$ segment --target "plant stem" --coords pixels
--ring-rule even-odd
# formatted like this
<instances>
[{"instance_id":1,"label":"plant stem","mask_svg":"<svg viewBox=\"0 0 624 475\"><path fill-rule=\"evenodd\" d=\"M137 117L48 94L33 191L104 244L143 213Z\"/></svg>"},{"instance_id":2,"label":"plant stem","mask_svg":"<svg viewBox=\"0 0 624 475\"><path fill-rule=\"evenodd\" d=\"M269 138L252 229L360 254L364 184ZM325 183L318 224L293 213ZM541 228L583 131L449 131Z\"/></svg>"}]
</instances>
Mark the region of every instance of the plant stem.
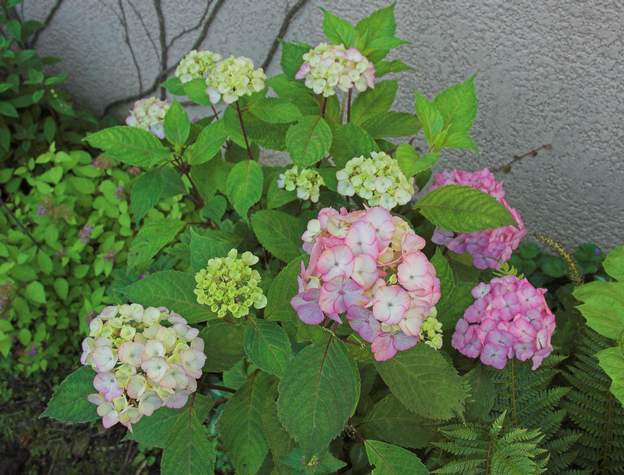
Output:
<instances>
[{"instance_id":1,"label":"plant stem","mask_svg":"<svg viewBox=\"0 0 624 475\"><path fill-rule=\"evenodd\" d=\"M351 111L352 93L353 89L351 87L348 91L347 102L347 120L346 118L347 123L349 123L351 119Z\"/></svg>"},{"instance_id":2,"label":"plant stem","mask_svg":"<svg viewBox=\"0 0 624 475\"><path fill-rule=\"evenodd\" d=\"M198 188L194 182L188 169L186 165L182 161L179 157L174 157L173 165L180 174L186 176L190 183L191 187L191 192L190 197L193 202L198 209L203 208L204 202L202 198Z\"/></svg>"},{"instance_id":3,"label":"plant stem","mask_svg":"<svg viewBox=\"0 0 624 475\"><path fill-rule=\"evenodd\" d=\"M323 97L321 104L321 110L320 108L321 117L324 117L326 109L327 103L327 98L325 97Z\"/></svg>"},{"instance_id":4,"label":"plant stem","mask_svg":"<svg viewBox=\"0 0 624 475\"><path fill-rule=\"evenodd\" d=\"M512 421L513 427L517 427L518 422L517 417L516 389L515 368L514 359L512 358L510 362L511 368L511 410Z\"/></svg>"},{"instance_id":5,"label":"plant stem","mask_svg":"<svg viewBox=\"0 0 624 475\"><path fill-rule=\"evenodd\" d=\"M236 104L236 108L238 115L242 133L243 135L249 160L253 160L253 156L248 139L247 134L245 129L241 110L238 101L234 104Z\"/></svg>"},{"instance_id":6,"label":"plant stem","mask_svg":"<svg viewBox=\"0 0 624 475\"><path fill-rule=\"evenodd\" d=\"M211 104L211 108L214 116L214 119L215 121L219 119L219 115L217 110L216 109L213 104Z\"/></svg>"}]
</instances>

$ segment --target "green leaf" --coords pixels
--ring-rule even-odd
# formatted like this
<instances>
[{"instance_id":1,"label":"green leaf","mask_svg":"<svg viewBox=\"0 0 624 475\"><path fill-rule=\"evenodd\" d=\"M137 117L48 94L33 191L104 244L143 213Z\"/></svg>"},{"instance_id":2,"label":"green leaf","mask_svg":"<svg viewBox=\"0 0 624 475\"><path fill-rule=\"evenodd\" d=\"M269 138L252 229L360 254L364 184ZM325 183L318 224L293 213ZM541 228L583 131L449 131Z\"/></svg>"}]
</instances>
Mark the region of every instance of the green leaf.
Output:
<instances>
[{"instance_id":1,"label":"green leaf","mask_svg":"<svg viewBox=\"0 0 624 475\"><path fill-rule=\"evenodd\" d=\"M359 399L360 391L359 373L347 353L342 342L330 335L326 344L320 345L314 344L306 347L296 355L287 368L279 386L278 413L281 422L303 450L308 457L322 450L343 430L348 419L353 415Z\"/></svg>"},{"instance_id":2,"label":"green leaf","mask_svg":"<svg viewBox=\"0 0 624 475\"><path fill-rule=\"evenodd\" d=\"M262 195L263 185L263 173L261 168L256 161L249 160L245 160L236 164L229 173L226 183L226 194L229 200L236 211L244 220L247 220L247 213L250 207L259 201Z\"/></svg>"},{"instance_id":3,"label":"green leaf","mask_svg":"<svg viewBox=\"0 0 624 475\"><path fill-rule=\"evenodd\" d=\"M298 256L285 266L272 281L268 291L267 298L268 303L264 311L265 319L287 322L297 321L297 316L289 301L297 294L297 277L300 271L303 256Z\"/></svg>"},{"instance_id":4,"label":"green leaf","mask_svg":"<svg viewBox=\"0 0 624 475\"><path fill-rule=\"evenodd\" d=\"M360 20L355 27L356 31L356 39L355 46L366 55L371 51L371 43L377 39L383 37L394 36L396 29L396 23L394 15L394 4L389 6L375 11L371 15Z\"/></svg>"},{"instance_id":5,"label":"green leaf","mask_svg":"<svg viewBox=\"0 0 624 475\"><path fill-rule=\"evenodd\" d=\"M227 202L225 198L221 195L217 195L212 197L206 202L204 207L201 211L201 216L210 220L216 223L220 223L227 209Z\"/></svg>"},{"instance_id":6,"label":"green leaf","mask_svg":"<svg viewBox=\"0 0 624 475\"><path fill-rule=\"evenodd\" d=\"M624 405L624 356L621 347L610 347L600 351L596 355L602 368L607 374L611 378L612 382L610 386L610 390L617 399Z\"/></svg>"},{"instance_id":7,"label":"green leaf","mask_svg":"<svg viewBox=\"0 0 624 475\"><path fill-rule=\"evenodd\" d=\"M234 164L225 161L220 157L217 158L205 163L191 167L191 176L196 184L203 199L207 202L219 191L225 194L226 188L227 178Z\"/></svg>"},{"instance_id":8,"label":"green leaf","mask_svg":"<svg viewBox=\"0 0 624 475\"><path fill-rule=\"evenodd\" d=\"M414 69L400 60L392 60L390 61L379 61L375 66L375 73L377 78L380 78L387 74L393 73L397 73L406 71Z\"/></svg>"},{"instance_id":9,"label":"green leaf","mask_svg":"<svg viewBox=\"0 0 624 475\"><path fill-rule=\"evenodd\" d=\"M165 246L172 241L185 225L183 221L168 219L158 219L145 223L131 243L128 254L128 269L143 268L147 266L152 258Z\"/></svg>"},{"instance_id":10,"label":"green leaf","mask_svg":"<svg viewBox=\"0 0 624 475\"><path fill-rule=\"evenodd\" d=\"M126 126L115 126L87 135L85 139L92 147L100 149L104 151L106 156L127 164L142 167L150 167L162 163L168 159L171 153L169 149L163 146L159 139L149 132L138 128Z\"/></svg>"},{"instance_id":11,"label":"green leaf","mask_svg":"<svg viewBox=\"0 0 624 475\"><path fill-rule=\"evenodd\" d=\"M279 188L277 184L279 178L279 174L276 174L272 179L269 185L267 192L267 208L272 209L278 208L295 200L296 199L296 195L295 191L288 191L282 188Z\"/></svg>"},{"instance_id":12,"label":"green leaf","mask_svg":"<svg viewBox=\"0 0 624 475\"><path fill-rule=\"evenodd\" d=\"M185 192L184 185L178 173L170 167L159 167L141 174L136 180L132 187L130 197L130 210L138 222L147 214L147 212L159 203L160 201Z\"/></svg>"},{"instance_id":13,"label":"green leaf","mask_svg":"<svg viewBox=\"0 0 624 475\"><path fill-rule=\"evenodd\" d=\"M429 102L425 96L417 95L415 99L416 115L423 129L426 140L429 145L430 149L435 149L439 142L439 136L442 132L444 128L444 118L443 116L434 103Z\"/></svg>"},{"instance_id":14,"label":"green leaf","mask_svg":"<svg viewBox=\"0 0 624 475\"><path fill-rule=\"evenodd\" d=\"M334 15L326 9L322 9L324 15L323 24L323 30L330 43L337 44L342 44L347 48L351 47L353 42L355 31L354 27L348 22Z\"/></svg>"},{"instance_id":15,"label":"green leaf","mask_svg":"<svg viewBox=\"0 0 624 475\"><path fill-rule=\"evenodd\" d=\"M222 119L211 123L202 129L197 138L194 144L190 146L185 154L190 165L198 165L210 161L218 155L227 137L224 121Z\"/></svg>"},{"instance_id":16,"label":"green leaf","mask_svg":"<svg viewBox=\"0 0 624 475\"><path fill-rule=\"evenodd\" d=\"M379 37L370 42L369 48L375 50L381 49L382 50L389 50L405 44L408 44L409 42L393 36L382 36L384 37Z\"/></svg>"},{"instance_id":17,"label":"green leaf","mask_svg":"<svg viewBox=\"0 0 624 475\"><path fill-rule=\"evenodd\" d=\"M446 420L463 413L464 402L468 395L468 387L451 364L444 357L441 353L424 344L420 344L410 350L398 353L395 357L388 361L375 363L377 370L392 392L407 409L421 416L429 419ZM432 388L435 388L436 397L430 397Z\"/></svg>"},{"instance_id":18,"label":"green leaf","mask_svg":"<svg viewBox=\"0 0 624 475\"><path fill-rule=\"evenodd\" d=\"M314 164L323 158L328 152L331 146L332 140L332 134L331 129L325 120L319 116L305 116L298 123L290 126L286 135L286 147L289 154L294 163L302 168L306 168Z\"/></svg>"},{"instance_id":19,"label":"green leaf","mask_svg":"<svg viewBox=\"0 0 624 475\"><path fill-rule=\"evenodd\" d=\"M178 102L174 100L166 113L164 120L164 129L167 140L174 145L184 145L189 136L190 130L190 122L187 114L185 110Z\"/></svg>"},{"instance_id":20,"label":"green leaf","mask_svg":"<svg viewBox=\"0 0 624 475\"><path fill-rule=\"evenodd\" d=\"M174 95L181 96L185 95L184 87L179 78L174 76L169 78L161 84L167 91Z\"/></svg>"},{"instance_id":21,"label":"green leaf","mask_svg":"<svg viewBox=\"0 0 624 475\"><path fill-rule=\"evenodd\" d=\"M162 475L198 475L213 474L216 461L216 441L210 440L208 431L197 418L189 418L188 421L181 422L174 427L173 431L180 436L174 438L164 451L162 456L160 469Z\"/></svg>"},{"instance_id":22,"label":"green leaf","mask_svg":"<svg viewBox=\"0 0 624 475\"><path fill-rule=\"evenodd\" d=\"M387 137L398 137L416 135L420 128L418 120L414 115L402 112L386 112L377 115L367 120L362 124L362 128L367 131L369 135L375 139L379 139Z\"/></svg>"},{"instance_id":23,"label":"green leaf","mask_svg":"<svg viewBox=\"0 0 624 475\"><path fill-rule=\"evenodd\" d=\"M33 302L38 304L42 304L42 305L46 303L46 297L45 290L42 284L37 281L33 281L26 286L25 293L26 298Z\"/></svg>"},{"instance_id":24,"label":"green leaf","mask_svg":"<svg viewBox=\"0 0 624 475\"><path fill-rule=\"evenodd\" d=\"M434 100L433 103L443 117L444 125L448 130L448 136L451 137L469 136L467 135L475 120L477 111L477 101L474 81L476 77L473 75L465 82L452 86L438 94Z\"/></svg>"},{"instance_id":25,"label":"green leaf","mask_svg":"<svg viewBox=\"0 0 624 475\"><path fill-rule=\"evenodd\" d=\"M620 281L624 281L624 246L620 246L611 250L603 262L603 267L609 276L616 280Z\"/></svg>"},{"instance_id":26,"label":"green leaf","mask_svg":"<svg viewBox=\"0 0 624 475\"><path fill-rule=\"evenodd\" d=\"M281 378L292 356L292 351L290 341L285 331L278 323L261 320L255 320L250 327L247 328L245 335L244 348L248 358L258 367L262 370Z\"/></svg>"},{"instance_id":27,"label":"green leaf","mask_svg":"<svg viewBox=\"0 0 624 475\"><path fill-rule=\"evenodd\" d=\"M480 190L468 186L456 185L445 185L430 192L421 199L415 206L425 218L435 225L452 232L472 232L512 225L518 225L504 205L488 194Z\"/></svg>"},{"instance_id":28,"label":"green leaf","mask_svg":"<svg viewBox=\"0 0 624 475\"><path fill-rule=\"evenodd\" d=\"M209 229L203 230L201 234L191 228L190 254L191 266L194 271L198 271L207 265L208 260L217 257L224 257L231 249L236 248L242 241L242 237L238 234L226 231Z\"/></svg>"},{"instance_id":29,"label":"green leaf","mask_svg":"<svg viewBox=\"0 0 624 475\"><path fill-rule=\"evenodd\" d=\"M204 79L200 78L186 82L182 85L183 89L183 94L185 95L193 102L200 105L207 106L211 104L206 92L206 84Z\"/></svg>"},{"instance_id":30,"label":"green leaf","mask_svg":"<svg viewBox=\"0 0 624 475\"><path fill-rule=\"evenodd\" d=\"M381 81L376 83L375 88L366 90L358 95L353 104L351 112L351 120L356 124L360 125L370 118L389 111L395 99L397 91L398 85L397 81L393 80Z\"/></svg>"},{"instance_id":31,"label":"green leaf","mask_svg":"<svg viewBox=\"0 0 624 475\"><path fill-rule=\"evenodd\" d=\"M573 293L574 297L582 303L577 308L585 318L589 327L600 334L611 339L618 339L624 330L624 282L608 282L594 281L576 288Z\"/></svg>"},{"instance_id":32,"label":"green leaf","mask_svg":"<svg viewBox=\"0 0 624 475\"><path fill-rule=\"evenodd\" d=\"M341 125L336 127L330 152L338 170L343 168L349 160L355 157L362 156L368 157L372 151L378 151L377 145L371 136L363 129L359 126L353 123Z\"/></svg>"},{"instance_id":33,"label":"green leaf","mask_svg":"<svg viewBox=\"0 0 624 475\"><path fill-rule=\"evenodd\" d=\"M412 146L408 144L401 144L396 148L395 157L399 164L399 166L405 175L410 178L420 173L430 170L437 162L439 158L438 154L428 153L421 158Z\"/></svg>"},{"instance_id":34,"label":"green leaf","mask_svg":"<svg viewBox=\"0 0 624 475\"><path fill-rule=\"evenodd\" d=\"M93 380L95 376L95 372L89 367L84 366L69 374L55 390L53 395L41 417L47 417L70 423L87 422L94 421L99 418L96 411L96 406L87 400L88 395L95 392L93 385Z\"/></svg>"},{"instance_id":35,"label":"green leaf","mask_svg":"<svg viewBox=\"0 0 624 475\"><path fill-rule=\"evenodd\" d=\"M259 119L268 123L282 124L295 122L301 118L301 113L297 107L292 103L285 99L266 97L250 104L249 109L250 112Z\"/></svg>"},{"instance_id":36,"label":"green leaf","mask_svg":"<svg viewBox=\"0 0 624 475\"><path fill-rule=\"evenodd\" d=\"M243 348L244 342L245 326L240 322L236 322L232 323L224 320L216 320L208 323L208 326L199 333L205 343L205 347L204 351L207 357L205 365L203 369L204 372L221 372L232 368L244 355Z\"/></svg>"},{"instance_id":37,"label":"green leaf","mask_svg":"<svg viewBox=\"0 0 624 475\"><path fill-rule=\"evenodd\" d=\"M219 432L227 453L231 459L237 474L246 475L253 475L257 473L264 461L268 453L268 447L267 442L263 434L262 411L273 402L274 394L272 380L268 375L257 372L251 376L243 387L226 403L219 421Z\"/></svg>"},{"instance_id":38,"label":"green leaf","mask_svg":"<svg viewBox=\"0 0 624 475\"><path fill-rule=\"evenodd\" d=\"M285 262L289 262L302 254L301 236L304 230L303 222L298 218L283 212L274 210L262 210L253 214L251 220L252 228L258 240L264 248L277 258Z\"/></svg>"},{"instance_id":39,"label":"green leaf","mask_svg":"<svg viewBox=\"0 0 624 475\"><path fill-rule=\"evenodd\" d=\"M0 101L0 115L2 115L13 118L18 118L18 114L17 110L10 102L4 101Z\"/></svg>"},{"instance_id":40,"label":"green leaf","mask_svg":"<svg viewBox=\"0 0 624 475\"><path fill-rule=\"evenodd\" d=\"M287 472L289 475L293 473L300 475L302 474L307 475L327 475L339 473L341 469L345 467L346 463L338 459L328 450L310 457L306 457L303 451L298 448L293 448L281 461L284 466L291 470Z\"/></svg>"},{"instance_id":41,"label":"green leaf","mask_svg":"<svg viewBox=\"0 0 624 475\"><path fill-rule=\"evenodd\" d=\"M370 462L373 466L372 475L402 475L406 474L421 475L427 475L429 472L417 455L407 450L397 446L374 440L366 440L365 443L366 452Z\"/></svg>"},{"instance_id":42,"label":"green leaf","mask_svg":"<svg viewBox=\"0 0 624 475\"><path fill-rule=\"evenodd\" d=\"M302 56L311 49L310 45L303 43L282 41L281 43L282 52L280 64L284 73L288 79L294 79L295 75L303 62Z\"/></svg>"},{"instance_id":43,"label":"green leaf","mask_svg":"<svg viewBox=\"0 0 624 475\"><path fill-rule=\"evenodd\" d=\"M201 322L215 318L207 306L198 304L194 293L195 281L193 274L171 270L166 270L151 274L125 288L124 293L129 301L141 304L145 306L153 306L157 307L164 306L180 314L191 323Z\"/></svg>"},{"instance_id":44,"label":"green leaf","mask_svg":"<svg viewBox=\"0 0 624 475\"><path fill-rule=\"evenodd\" d=\"M393 394L389 394L375 404L371 411L367 412L364 418L356 427L365 438L380 439L387 442L410 448L424 448L436 437L436 429L432 422L408 411Z\"/></svg>"}]
</instances>

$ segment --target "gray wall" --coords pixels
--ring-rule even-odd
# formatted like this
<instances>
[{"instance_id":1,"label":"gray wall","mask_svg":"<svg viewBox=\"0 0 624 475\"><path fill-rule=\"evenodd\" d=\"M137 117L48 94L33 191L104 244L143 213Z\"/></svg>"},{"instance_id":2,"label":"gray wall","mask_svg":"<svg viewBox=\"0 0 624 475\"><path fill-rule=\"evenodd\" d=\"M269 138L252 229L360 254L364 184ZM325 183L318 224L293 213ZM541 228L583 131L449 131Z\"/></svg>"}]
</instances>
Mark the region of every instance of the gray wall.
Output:
<instances>
[{"instance_id":1,"label":"gray wall","mask_svg":"<svg viewBox=\"0 0 624 475\"><path fill-rule=\"evenodd\" d=\"M397 0L398 34L412 43L399 49L397 56L413 66L415 71L401 75L400 109L411 110L414 91L429 94L478 72L479 112L474 133L481 150L477 155L459 153L448 158L447 164L469 168L496 167L543 144L552 144L552 148L515 164L510 174L503 175L511 204L520 209L531 231L545 233L569 245L591 240L608 248L624 240L624 135L621 118L624 111L624 2L617 0ZM322 39L322 5L353 21L388 2L380 0L362 2L354 0L214 0L210 2L195 0L26 0L22 13L26 18L49 19L49 24L35 45L42 53L63 57L62 68L70 73L69 88L80 102L99 112L107 109L123 115L128 107L127 99L150 91L161 71L173 66L195 44L225 54L246 55L261 65L281 26L287 27L286 38L316 43ZM283 23L290 9L301 6L290 22ZM273 74L279 62L279 51L268 69ZM167 47L162 56L161 39Z\"/></svg>"}]
</instances>

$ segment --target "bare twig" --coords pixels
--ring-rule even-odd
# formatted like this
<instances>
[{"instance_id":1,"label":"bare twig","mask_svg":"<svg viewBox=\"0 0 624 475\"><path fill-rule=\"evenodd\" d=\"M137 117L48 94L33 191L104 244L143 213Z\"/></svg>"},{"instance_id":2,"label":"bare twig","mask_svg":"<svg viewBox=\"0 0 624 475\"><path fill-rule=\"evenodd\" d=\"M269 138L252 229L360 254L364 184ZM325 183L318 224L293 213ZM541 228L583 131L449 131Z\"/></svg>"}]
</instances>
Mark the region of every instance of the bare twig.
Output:
<instances>
[{"instance_id":1,"label":"bare twig","mask_svg":"<svg viewBox=\"0 0 624 475\"><path fill-rule=\"evenodd\" d=\"M41 24L43 24L42 28L36 31L31 38L29 42L29 47L33 48L36 44L38 40L40 35L49 25L63 4L64 0L57 0L54 4L46 17Z\"/></svg>"},{"instance_id":2,"label":"bare twig","mask_svg":"<svg viewBox=\"0 0 624 475\"><path fill-rule=\"evenodd\" d=\"M295 16L308 2L308 0L298 0L286 13L279 30L262 64L262 67L265 71L270 65L277 51L280 42L285 36Z\"/></svg>"},{"instance_id":3,"label":"bare twig","mask_svg":"<svg viewBox=\"0 0 624 475\"><path fill-rule=\"evenodd\" d=\"M512 160L500 166L494 168L491 170L495 173L497 172L510 173L514 164L527 158L533 158L537 156L540 151L548 151L552 150L552 144L544 144L527 152L527 153L520 155L514 155Z\"/></svg>"}]
</instances>

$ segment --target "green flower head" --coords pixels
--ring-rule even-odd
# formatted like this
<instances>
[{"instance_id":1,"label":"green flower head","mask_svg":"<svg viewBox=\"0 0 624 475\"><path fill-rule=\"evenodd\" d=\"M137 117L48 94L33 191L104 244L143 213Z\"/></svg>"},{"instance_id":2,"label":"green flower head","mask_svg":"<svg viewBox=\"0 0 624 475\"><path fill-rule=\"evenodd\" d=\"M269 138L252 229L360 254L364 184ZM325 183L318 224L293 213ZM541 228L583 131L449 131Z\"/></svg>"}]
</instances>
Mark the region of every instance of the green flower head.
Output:
<instances>
[{"instance_id":1,"label":"green flower head","mask_svg":"<svg viewBox=\"0 0 624 475\"><path fill-rule=\"evenodd\" d=\"M195 292L198 303L206 305L220 318L224 318L228 313L237 318L241 318L249 314L249 307L259 309L266 306L267 300L259 286L261 275L250 267L258 262L258 257L247 251L239 255L237 249L231 249L226 257L209 259L206 268L201 270L195 275L196 285Z\"/></svg>"}]
</instances>

